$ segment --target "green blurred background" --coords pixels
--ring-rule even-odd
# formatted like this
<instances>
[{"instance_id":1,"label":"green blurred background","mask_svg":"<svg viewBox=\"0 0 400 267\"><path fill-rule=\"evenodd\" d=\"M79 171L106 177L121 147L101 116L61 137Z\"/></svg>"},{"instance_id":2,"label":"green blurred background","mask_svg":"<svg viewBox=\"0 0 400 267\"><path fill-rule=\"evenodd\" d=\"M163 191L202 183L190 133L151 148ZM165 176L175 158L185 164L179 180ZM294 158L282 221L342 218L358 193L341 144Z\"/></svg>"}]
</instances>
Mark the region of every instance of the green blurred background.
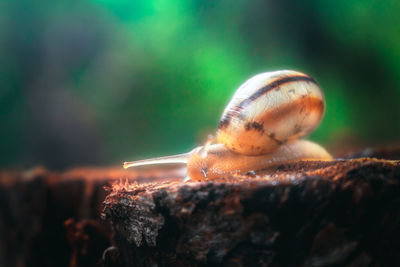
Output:
<instances>
[{"instance_id":1,"label":"green blurred background","mask_svg":"<svg viewBox=\"0 0 400 267\"><path fill-rule=\"evenodd\" d=\"M3 0L0 4L0 167L15 168L27 168L40 164L53 169L61 169L77 165L102 165L119 164L123 161L184 152L203 142L209 133L214 133L221 113L236 88L247 79L260 72L282 69L296 69L312 75L323 87L327 102L327 110L322 124L310 138L330 147L340 143L363 143L367 144L398 141L400 130L400 80L400 1L347 0L327 1L224 1L104 0L54 1Z\"/></svg>"}]
</instances>

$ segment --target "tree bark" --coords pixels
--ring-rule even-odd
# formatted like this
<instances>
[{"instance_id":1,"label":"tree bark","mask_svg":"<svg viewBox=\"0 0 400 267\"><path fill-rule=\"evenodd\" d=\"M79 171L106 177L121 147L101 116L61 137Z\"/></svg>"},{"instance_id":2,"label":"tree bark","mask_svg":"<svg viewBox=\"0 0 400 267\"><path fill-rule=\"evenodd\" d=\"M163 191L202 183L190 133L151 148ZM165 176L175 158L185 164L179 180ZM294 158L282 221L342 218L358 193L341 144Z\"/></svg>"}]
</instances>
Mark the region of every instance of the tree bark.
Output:
<instances>
[{"instance_id":1,"label":"tree bark","mask_svg":"<svg viewBox=\"0 0 400 267\"><path fill-rule=\"evenodd\" d=\"M0 266L102 266L101 257L104 250L112 244L112 233L111 228L100 216L106 194L103 186L109 186L111 182L124 177L132 177L131 173L124 172L121 168L83 168L75 169L61 173L51 172L41 168L37 168L30 171L0 171Z\"/></svg>"},{"instance_id":2,"label":"tree bark","mask_svg":"<svg viewBox=\"0 0 400 267\"><path fill-rule=\"evenodd\" d=\"M179 181L169 181L147 184L114 185L111 194L107 196L104 210L106 217L115 226L117 243L126 266L331 266L400 266L400 228L400 166L398 161L366 159L338 160L330 162L301 162L289 165L285 165L240 177L230 177L214 181L183 183Z\"/></svg>"},{"instance_id":3,"label":"tree bark","mask_svg":"<svg viewBox=\"0 0 400 267\"><path fill-rule=\"evenodd\" d=\"M184 183L177 173L152 170L140 175L120 168L79 168L63 172L53 172L40 168L29 171L0 171L0 266L222 266L375 266L400 265L399 247L400 237L400 161L365 158L338 160L331 162L301 162L289 165L283 165L238 177L227 177L214 181Z\"/></svg>"}]
</instances>

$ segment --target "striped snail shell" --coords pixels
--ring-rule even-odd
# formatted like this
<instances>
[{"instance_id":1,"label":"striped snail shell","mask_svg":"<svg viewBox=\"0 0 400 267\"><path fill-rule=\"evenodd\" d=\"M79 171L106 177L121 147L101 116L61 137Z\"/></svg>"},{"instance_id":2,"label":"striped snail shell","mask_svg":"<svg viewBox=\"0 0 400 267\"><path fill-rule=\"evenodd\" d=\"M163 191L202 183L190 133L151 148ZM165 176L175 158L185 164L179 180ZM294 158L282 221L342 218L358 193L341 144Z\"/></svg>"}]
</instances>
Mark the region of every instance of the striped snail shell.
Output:
<instances>
[{"instance_id":1,"label":"striped snail shell","mask_svg":"<svg viewBox=\"0 0 400 267\"><path fill-rule=\"evenodd\" d=\"M318 126L324 114L325 104L323 93L315 80L306 74L297 71L283 70L282 71L268 72L254 76L240 86L225 109L219 122L217 136L218 142L222 143L234 152L246 155L258 155L270 153L275 150L282 144L309 134Z\"/></svg>"},{"instance_id":2,"label":"striped snail shell","mask_svg":"<svg viewBox=\"0 0 400 267\"><path fill-rule=\"evenodd\" d=\"M325 102L321 89L314 79L301 72L286 70L263 73L251 78L239 87L224 111L218 126L217 136L218 144L213 144L211 139L203 146L197 147L188 153L124 163L125 168L149 165L172 164L186 164L187 179L198 180L210 180L229 175L242 174L252 170L258 170L280 164L301 160L332 160L331 156L324 148L317 144L306 140L299 140L299 138L311 133L319 124L323 116L325 108Z\"/></svg>"}]
</instances>

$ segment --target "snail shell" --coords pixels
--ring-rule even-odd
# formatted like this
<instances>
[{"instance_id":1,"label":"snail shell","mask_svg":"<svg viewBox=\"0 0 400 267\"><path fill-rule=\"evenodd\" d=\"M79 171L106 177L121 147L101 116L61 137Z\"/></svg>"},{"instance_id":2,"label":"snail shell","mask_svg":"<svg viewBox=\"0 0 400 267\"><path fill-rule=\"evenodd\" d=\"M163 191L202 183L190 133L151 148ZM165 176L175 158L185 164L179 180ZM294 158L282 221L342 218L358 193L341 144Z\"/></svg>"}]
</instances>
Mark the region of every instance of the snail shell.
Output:
<instances>
[{"instance_id":1,"label":"snail shell","mask_svg":"<svg viewBox=\"0 0 400 267\"><path fill-rule=\"evenodd\" d=\"M317 82L309 76L301 72L286 70L267 72L254 76L240 86L225 109L219 122L217 136L218 141L234 152L246 155L258 155L270 153L287 141L299 138L312 132L319 124L323 116L325 108L324 96Z\"/></svg>"},{"instance_id":2,"label":"snail shell","mask_svg":"<svg viewBox=\"0 0 400 267\"><path fill-rule=\"evenodd\" d=\"M263 73L253 77L241 85L224 111L218 126L217 139L219 143L211 145L208 141L206 145L193 149L190 153L124 163L124 168L148 165L171 164L186 164L188 177L195 180L210 180L230 174L242 174L252 170L258 170L280 164L301 160L332 160L331 156L324 148L313 142L297 139L312 132L319 124L323 116L325 108L324 96L319 86L313 78L301 72L287 70Z\"/></svg>"}]
</instances>

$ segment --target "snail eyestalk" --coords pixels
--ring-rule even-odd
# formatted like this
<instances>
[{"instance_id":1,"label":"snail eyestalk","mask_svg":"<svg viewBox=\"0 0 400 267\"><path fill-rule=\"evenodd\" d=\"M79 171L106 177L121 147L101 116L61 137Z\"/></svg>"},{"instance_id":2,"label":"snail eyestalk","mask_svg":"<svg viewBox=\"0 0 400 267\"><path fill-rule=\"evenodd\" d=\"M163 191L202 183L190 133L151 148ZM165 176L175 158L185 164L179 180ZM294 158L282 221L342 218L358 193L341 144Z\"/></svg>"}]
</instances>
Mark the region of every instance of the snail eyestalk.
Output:
<instances>
[{"instance_id":1,"label":"snail eyestalk","mask_svg":"<svg viewBox=\"0 0 400 267\"><path fill-rule=\"evenodd\" d=\"M125 169L133 167L139 167L149 165L170 164L187 164L189 155L189 153L184 153L182 154L174 155L148 159L129 162L125 162L124 161L123 166Z\"/></svg>"}]
</instances>

